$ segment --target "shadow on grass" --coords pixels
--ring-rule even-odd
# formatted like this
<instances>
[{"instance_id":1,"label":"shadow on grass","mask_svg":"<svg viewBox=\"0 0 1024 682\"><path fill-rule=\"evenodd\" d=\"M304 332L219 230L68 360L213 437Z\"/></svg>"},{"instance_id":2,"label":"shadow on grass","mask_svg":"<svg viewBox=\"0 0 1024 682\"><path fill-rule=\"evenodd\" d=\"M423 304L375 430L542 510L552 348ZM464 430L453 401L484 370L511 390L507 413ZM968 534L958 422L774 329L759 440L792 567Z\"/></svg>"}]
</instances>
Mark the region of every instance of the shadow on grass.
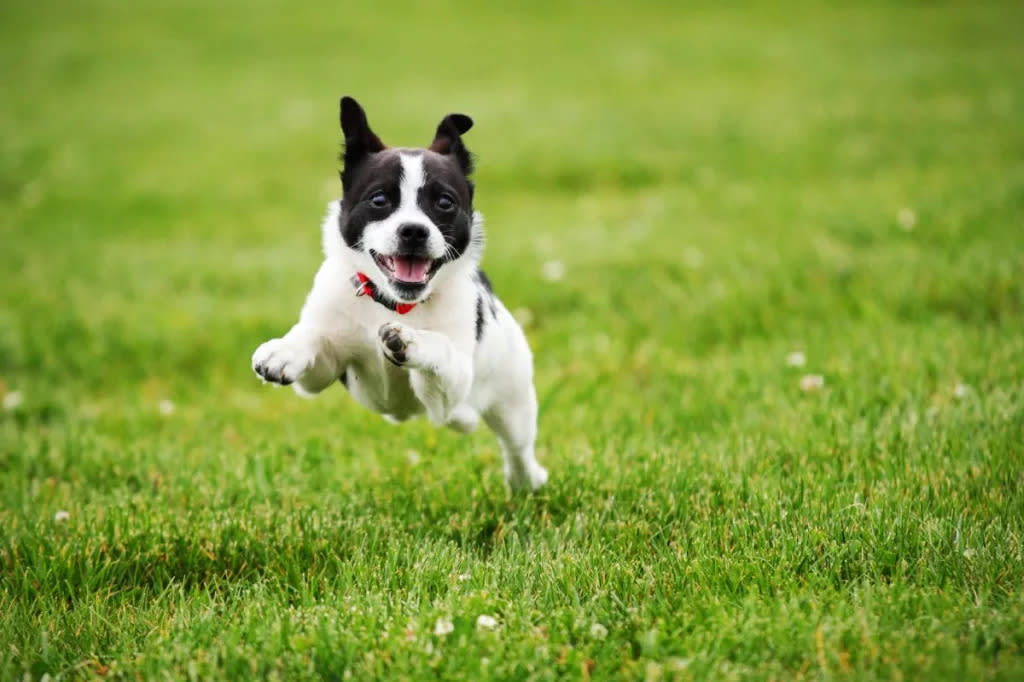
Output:
<instances>
[{"instance_id":1,"label":"shadow on grass","mask_svg":"<svg viewBox=\"0 0 1024 682\"><path fill-rule=\"evenodd\" d=\"M222 509L183 520L164 514L148 520L140 519L148 510L110 510L102 522L83 521L74 526L58 527L44 521L9 538L0 548L0 580L10 585L18 600L57 599L73 604L78 600L135 591L154 594L175 585L200 590L268 580L294 593L314 596L338 580L374 587L403 581L405 576L422 575L421 559L425 552L442 557L445 544L474 559L487 561L498 548L514 552L527 547L575 513L577 501L567 496L496 497L476 496L469 505L458 499L417 505L410 490L404 507L398 500L385 505L368 497L350 504L346 509L328 511L306 507L295 510L266 510L246 515ZM440 560L435 568L435 589L445 589Z\"/></svg>"}]
</instances>

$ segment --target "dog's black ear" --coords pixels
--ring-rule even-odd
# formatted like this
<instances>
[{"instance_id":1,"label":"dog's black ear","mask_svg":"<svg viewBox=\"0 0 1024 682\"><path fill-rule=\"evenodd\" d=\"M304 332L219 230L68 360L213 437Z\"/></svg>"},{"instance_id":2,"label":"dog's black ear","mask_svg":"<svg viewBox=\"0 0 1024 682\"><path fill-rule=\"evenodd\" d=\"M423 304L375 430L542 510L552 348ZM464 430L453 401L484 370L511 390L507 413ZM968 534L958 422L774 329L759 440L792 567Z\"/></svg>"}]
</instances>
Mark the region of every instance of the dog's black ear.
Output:
<instances>
[{"instance_id":1,"label":"dog's black ear","mask_svg":"<svg viewBox=\"0 0 1024 682\"><path fill-rule=\"evenodd\" d=\"M355 99L345 96L340 99L340 124L345 137L344 144L344 153L342 159L345 169L353 168L369 154L381 151L386 148L378 136L373 132L369 126L365 112ZM345 181L345 172L342 176L343 184Z\"/></svg>"},{"instance_id":2,"label":"dog's black ear","mask_svg":"<svg viewBox=\"0 0 1024 682\"><path fill-rule=\"evenodd\" d=\"M472 118L463 114L453 113L445 117L438 126L435 137L429 149L442 154L454 156L462 169L467 176L472 173L473 167L472 155L462 142L461 135L469 131L473 124Z\"/></svg>"}]
</instances>

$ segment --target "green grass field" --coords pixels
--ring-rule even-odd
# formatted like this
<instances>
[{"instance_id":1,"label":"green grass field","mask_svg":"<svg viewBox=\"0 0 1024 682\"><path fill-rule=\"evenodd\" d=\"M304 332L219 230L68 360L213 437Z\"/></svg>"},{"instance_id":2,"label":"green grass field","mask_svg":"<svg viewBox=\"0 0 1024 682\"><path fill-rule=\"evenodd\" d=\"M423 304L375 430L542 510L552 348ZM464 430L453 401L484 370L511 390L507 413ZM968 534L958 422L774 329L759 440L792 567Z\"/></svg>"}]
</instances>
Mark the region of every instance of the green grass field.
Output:
<instances>
[{"instance_id":1,"label":"green grass field","mask_svg":"<svg viewBox=\"0 0 1024 682\"><path fill-rule=\"evenodd\" d=\"M1024 6L1018 2L793 4L529 3L507 10L450 3L388 4L33 2L9 0L0 5L0 267L0 678L249 679L1022 679L1024 659ZM386 143L426 145L443 113L463 110L478 123L465 140L479 156L477 206L488 217L487 269L506 305L527 317L541 403L539 454L552 479L539 495L515 499L505 492L497 443L485 429L467 438L417 421L395 429L357 406L339 386L310 401L261 385L248 368L253 348L292 324L319 261L319 220L337 185L337 97L356 95Z\"/></svg>"}]
</instances>

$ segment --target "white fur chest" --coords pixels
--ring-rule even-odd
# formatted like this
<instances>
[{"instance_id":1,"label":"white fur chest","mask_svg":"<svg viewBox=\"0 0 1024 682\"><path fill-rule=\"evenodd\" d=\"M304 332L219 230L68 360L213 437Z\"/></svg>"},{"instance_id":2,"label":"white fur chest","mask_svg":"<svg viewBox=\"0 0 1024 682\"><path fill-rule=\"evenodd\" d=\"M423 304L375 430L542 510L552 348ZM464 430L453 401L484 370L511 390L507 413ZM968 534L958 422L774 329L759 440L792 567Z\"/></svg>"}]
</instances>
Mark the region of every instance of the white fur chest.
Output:
<instances>
[{"instance_id":1,"label":"white fur chest","mask_svg":"<svg viewBox=\"0 0 1024 682\"><path fill-rule=\"evenodd\" d=\"M355 400L365 407L394 420L401 421L424 413L424 407L413 390L410 373L386 359L378 332L385 323L398 323L415 329L443 333L472 354L475 341L467 331L474 328L475 306L475 288L469 277L457 277L463 273L454 272L444 285L427 300L402 316L364 295L358 295L351 284L336 302L339 319L332 341L333 353L343 361L339 377ZM348 264L330 259L324 265L324 270L334 267L339 269L330 279L343 286L340 280L347 280ZM316 305L317 301L309 300L306 305Z\"/></svg>"}]
</instances>

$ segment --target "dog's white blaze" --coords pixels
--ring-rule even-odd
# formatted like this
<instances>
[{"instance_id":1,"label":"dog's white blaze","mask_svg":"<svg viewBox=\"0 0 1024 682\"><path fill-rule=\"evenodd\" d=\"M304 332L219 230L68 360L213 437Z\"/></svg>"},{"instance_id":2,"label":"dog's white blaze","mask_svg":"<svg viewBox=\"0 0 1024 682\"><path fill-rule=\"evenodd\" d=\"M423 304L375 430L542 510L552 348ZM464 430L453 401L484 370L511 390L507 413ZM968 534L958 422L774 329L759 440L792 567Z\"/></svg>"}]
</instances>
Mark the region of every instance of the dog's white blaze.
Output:
<instances>
[{"instance_id":1,"label":"dog's white blaze","mask_svg":"<svg viewBox=\"0 0 1024 682\"><path fill-rule=\"evenodd\" d=\"M419 190L425 183L424 161L422 154L413 154L401 153L400 157L403 173L400 189L401 193L400 210L412 209L418 211L417 198Z\"/></svg>"},{"instance_id":2,"label":"dog's white blaze","mask_svg":"<svg viewBox=\"0 0 1024 682\"><path fill-rule=\"evenodd\" d=\"M399 207L385 222L391 230L396 230L400 225L408 223L419 223L432 228L431 235L428 245L433 251L434 232L437 232L437 237L443 239L431 220L420 208L417 202L419 190L425 183L425 174L423 158L420 154L400 153L400 160L403 172L400 187L400 200Z\"/></svg>"},{"instance_id":3,"label":"dog's white blaze","mask_svg":"<svg viewBox=\"0 0 1024 682\"><path fill-rule=\"evenodd\" d=\"M367 247L379 253L386 254L394 253L398 248L397 232L399 227L408 223L418 223L428 227L430 234L426 246L431 258L441 258L445 252L445 240L440 230L418 204L417 200L420 190L426 182L423 154L401 152L399 157L403 172L399 188L400 194L398 208L384 220L369 224L364 234L364 242Z\"/></svg>"}]
</instances>

